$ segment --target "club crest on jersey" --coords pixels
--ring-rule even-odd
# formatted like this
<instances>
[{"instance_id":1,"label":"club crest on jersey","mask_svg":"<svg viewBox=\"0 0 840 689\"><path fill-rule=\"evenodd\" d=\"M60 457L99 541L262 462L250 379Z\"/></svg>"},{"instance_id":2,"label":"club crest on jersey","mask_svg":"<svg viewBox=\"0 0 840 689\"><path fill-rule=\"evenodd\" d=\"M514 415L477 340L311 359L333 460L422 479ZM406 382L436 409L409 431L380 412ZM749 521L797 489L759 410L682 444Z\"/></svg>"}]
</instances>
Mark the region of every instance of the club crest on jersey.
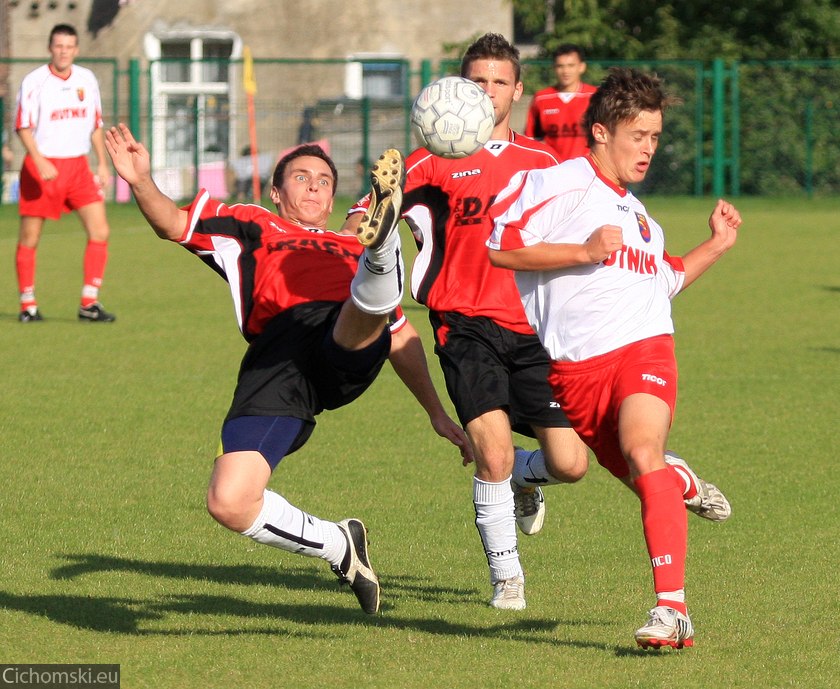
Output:
<instances>
[{"instance_id":1,"label":"club crest on jersey","mask_svg":"<svg viewBox=\"0 0 840 689\"><path fill-rule=\"evenodd\" d=\"M651 240L651 233L649 225L646 217L637 212L635 213L641 237L648 244Z\"/></svg>"},{"instance_id":2,"label":"club crest on jersey","mask_svg":"<svg viewBox=\"0 0 840 689\"><path fill-rule=\"evenodd\" d=\"M84 99L85 93L84 88L80 87L76 89L77 96L79 100L80 101L84 101Z\"/></svg>"}]
</instances>

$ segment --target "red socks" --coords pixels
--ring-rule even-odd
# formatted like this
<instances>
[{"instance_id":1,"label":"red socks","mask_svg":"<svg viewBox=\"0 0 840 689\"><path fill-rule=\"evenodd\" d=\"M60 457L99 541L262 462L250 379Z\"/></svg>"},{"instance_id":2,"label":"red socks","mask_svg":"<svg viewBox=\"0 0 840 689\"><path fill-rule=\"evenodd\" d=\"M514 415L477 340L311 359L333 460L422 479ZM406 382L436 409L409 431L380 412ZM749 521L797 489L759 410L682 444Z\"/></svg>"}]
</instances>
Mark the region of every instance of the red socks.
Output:
<instances>
[{"instance_id":1,"label":"red socks","mask_svg":"<svg viewBox=\"0 0 840 689\"><path fill-rule=\"evenodd\" d=\"M81 306L86 307L98 300L98 294L103 278L108 255L108 246L107 242L88 241L85 251L83 265L83 278L84 282L82 291Z\"/></svg>"},{"instance_id":2,"label":"red socks","mask_svg":"<svg viewBox=\"0 0 840 689\"><path fill-rule=\"evenodd\" d=\"M16 251L16 267L21 306L22 311L28 308L34 309L37 305L34 294L36 259L36 249L18 244Z\"/></svg>"},{"instance_id":3,"label":"red socks","mask_svg":"<svg viewBox=\"0 0 840 689\"><path fill-rule=\"evenodd\" d=\"M635 482L641 501L641 514L645 538L653 570L654 588L657 593L678 591L684 589L685 567L687 548L687 519L685 506L683 500L683 484L670 466L638 477ZM667 604L685 614L685 603L667 601Z\"/></svg>"}]
</instances>

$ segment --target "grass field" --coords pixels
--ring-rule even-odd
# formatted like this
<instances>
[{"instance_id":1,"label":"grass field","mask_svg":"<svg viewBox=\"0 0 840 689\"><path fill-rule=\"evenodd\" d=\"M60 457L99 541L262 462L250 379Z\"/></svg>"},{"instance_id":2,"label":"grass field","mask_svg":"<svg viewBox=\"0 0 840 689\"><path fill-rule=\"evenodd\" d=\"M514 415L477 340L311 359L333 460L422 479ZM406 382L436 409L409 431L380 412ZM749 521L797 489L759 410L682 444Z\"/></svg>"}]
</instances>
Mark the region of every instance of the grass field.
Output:
<instances>
[{"instance_id":1,"label":"grass field","mask_svg":"<svg viewBox=\"0 0 840 689\"><path fill-rule=\"evenodd\" d=\"M325 518L361 517L371 530L371 555L383 581L383 613L367 618L323 563L267 548L224 531L207 516L203 503L221 418L225 413L243 346L224 282L184 250L156 239L133 206L110 208L113 236L103 302L119 316L114 326L76 322L83 236L74 217L47 226L38 259L39 299L46 323L19 325L13 264L17 221L15 207L1 206L0 350L2 453L0 464L0 663L120 663L123 687L179 689L359 687L389 689L672 687L839 687L840 531L837 416L840 405L840 200L743 199L741 240L731 254L674 303L682 389L670 445L727 492L735 510L729 523L713 524L690 516L688 593L697 646L680 652L640 652L631 637L653 600L636 499L596 465L579 485L550 488L544 532L519 541L528 582L528 609L514 613L490 609L486 565L473 522L470 473L447 443L437 436L388 366L369 392L351 406L322 416L311 442L280 466L271 484L296 504ZM669 233L671 253L680 253L706 236L710 199L651 199L648 207ZM406 299L406 312L429 341L426 312Z\"/></svg>"}]
</instances>

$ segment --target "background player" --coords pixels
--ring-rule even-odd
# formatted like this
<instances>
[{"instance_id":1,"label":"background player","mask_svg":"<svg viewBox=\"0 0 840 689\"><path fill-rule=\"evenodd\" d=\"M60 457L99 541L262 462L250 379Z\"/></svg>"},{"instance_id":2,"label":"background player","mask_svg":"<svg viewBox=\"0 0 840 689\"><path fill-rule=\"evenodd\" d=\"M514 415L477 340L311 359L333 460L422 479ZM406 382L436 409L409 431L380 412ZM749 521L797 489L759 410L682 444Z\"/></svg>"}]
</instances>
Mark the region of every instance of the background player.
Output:
<instances>
[{"instance_id":1,"label":"background player","mask_svg":"<svg viewBox=\"0 0 840 689\"><path fill-rule=\"evenodd\" d=\"M631 69L614 68L593 97L585 119L592 154L549 170L537 170L514 177L491 211L498 215L489 245L493 264L517 270L516 279L529 320L552 358L551 382L558 400L600 463L618 478L631 482L640 499L643 529L652 568L657 602L647 623L634 633L639 646L692 646L694 632L685 604L686 518L683 504L688 486L695 495L710 490L682 461L666 463L666 444L676 402L677 377L670 299L693 282L734 245L741 217L733 205L719 200L709 220L712 236L680 259L669 256L664 247L664 233L627 187L643 181L657 148L662 130L663 113L671 102L658 78Z\"/></svg>"},{"instance_id":2,"label":"background player","mask_svg":"<svg viewBox=\"0 0 840 689\"><path fill-rule=\"evenodd\" d=\"M113 322L116 316L104 310L98 299L106 265L110 230L106 216L103 188L109 184L110 178L103 138L100 92L96 78L90 70L73 64L79 52L77 31L68 24L57 24L51 31L49 41L50 62L25 75L19 91L15 127L26 153L20 175L19 213L21 217L16 257L16 268L21 305L20 322L35 322L43 320L35 294L36 253L45 219L60 219L62 212L76 211L87 234L87 242L83 262L83 283L78 319L91 322ZM91 173L87 158L92 145L98 161L96 177Z\"/></svg>"},{"instance_id":3,"label":"background player","mask_svg":"<svg viewBox=\"0 0 840 689\"><path fill-rule=\"evenodd\" d=\"M563 44L553 52L553 66L556 77L556 84L539 91L533 96L528 111L525 129L525 135L542 140L555 150L560 161L584 155L588 152L587 136L582 121L591 97L597 88L582 81L582 77L586 70L583 49L576 44Z\"/></svg>"},{"instance_id":4,"label":"background player","mask_svg":"<svg viewBox=\"0 0 840 689\"><path fill-rule=\"evenodd\" d=\"M513 132L509 127L512 105L523 95L518 50L499 34L488 33L469 46L461 63L461 75L474 81L486 91L494 104L496 123L491 139L480 152L461 160L447 160L420 148L408 156L403 213L420 248L412 270L412 297L429 308L439 358L449 395L473 445L476 465L473 488L476 523L488 561L493 592L491 606L517 610L525 607L524 576L518 552L516 525L528 535L540 531L544 517L543 497L538 485L578 480L587 471L587 451L554 400L547 379L549 359L526 319L511 272L494 268L488 260L486 245L492 226L486 213L494 197L517 171L557 165L557 159L549 147ZM511 428L538 439L541 449L531 452L513 447ZM352 212L344 228L356 229L366 205L365 199Z\"/></svg>"},{"instance_id":5,"label":"background player","mask_svg":"<svg viewBox=\"0 0 840 689\"><path fill-rule=\"evenodd\" d=\"M307 229L255 205L225 206L202 190L188 208L180 209L158 189L152 178L149 154L124 125L108 131L105 144L119 174L129 183L138 206L158 236L179 243L207 263L229 283L239 326L249 345L241 365L232 403L222 428L221 451L215 463L207 495L208 511L219 523L258 542L292 552L327 560L341 581L349 584L364 611L371 614L379 610L380 586L367 554L367 531L361 520L325 521L303 511L266 487L273 471L282 458L301 447L312 433L317 413L349 403L371 384L389 353L388 315L398 306L403 292L398 222L404 161L398 151L386 151L372 170L373 203L367 223L377 229L364 250L355 238ZM293 165L278 169L271 192L272 200L287 213L295 213L288 200L294 199L306 215L331 210L337 175L330 158L313 150Z\"/></svg>"}]
</instances>

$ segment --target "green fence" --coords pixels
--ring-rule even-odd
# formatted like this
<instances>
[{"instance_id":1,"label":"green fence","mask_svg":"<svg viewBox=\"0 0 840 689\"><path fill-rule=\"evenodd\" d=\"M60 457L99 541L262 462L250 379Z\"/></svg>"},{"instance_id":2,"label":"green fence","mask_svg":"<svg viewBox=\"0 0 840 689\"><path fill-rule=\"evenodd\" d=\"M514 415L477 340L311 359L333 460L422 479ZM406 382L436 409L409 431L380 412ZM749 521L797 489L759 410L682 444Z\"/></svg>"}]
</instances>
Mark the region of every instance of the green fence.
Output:
<instances>
[{"instance_id":1,"label":"green fence","mask_svg":"<svg viewBox=\"0 0 840 689\"><path fill-rule=\"evenodd\" d=\"M253 67L258 90L250 104L243 86L242 61L218 60L161 60L142 65L134 59L121 70L113 59L79 61L96 72L103 91L103 105L108 123L127 121L152 152L157 180L169 195L188 199L200 185L219 195L234 196L236 159L253 140L269 168L281 153L303 141L319 141L328 147L339 169L339 193L353 197L365 186L361 173L384 147L413 148L407 120L413 97L430 78L459 71L458 61L423 62L415 68L403 60L254 60ZM656 161L640 189L644 193L699 195L831 194L840 191L840 134L836 125L840 79L840 60L725 63L675 60L623 63L659 73L683 104L668 111ZM4 180L9 181L19 167L22 152L12 132L15 90L23 75L41 61L0 59L0 91L13 96L0 99L0 118L16 156ZM514 110L513 127L522 129L531 93L555 81L550 61L524 62L525 95ZM585 80L597 84L612 63L590 59ZM127 189L116 189L116 199L127 200Z\"/></svg>"}]
</instances>

